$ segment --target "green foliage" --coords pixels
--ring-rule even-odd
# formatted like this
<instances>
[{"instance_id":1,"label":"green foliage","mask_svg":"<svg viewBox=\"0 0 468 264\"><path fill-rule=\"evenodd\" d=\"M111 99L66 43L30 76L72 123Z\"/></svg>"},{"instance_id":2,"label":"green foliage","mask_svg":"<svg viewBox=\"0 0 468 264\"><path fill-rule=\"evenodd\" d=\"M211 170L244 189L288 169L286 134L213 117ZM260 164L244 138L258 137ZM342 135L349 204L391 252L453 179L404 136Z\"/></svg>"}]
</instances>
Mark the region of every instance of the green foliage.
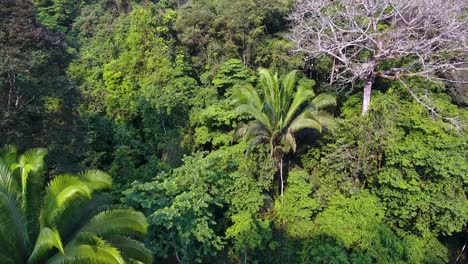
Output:
<instances>
[{"instance_id":1,"label":"green foliage","mask_svg":"<svg viewBox=\"0 0 468 264\"><path fill-rule=\"evenodd\" d=\"M271 167L262 168L264 161L246 160L243 154L246 146L240 145L215 150L205 157L200 153L192 157L186 157L184 165L176 169L170 174L163 173L157 176L154 182L140 183L134 183L132 187L124 192L124 201L130 205L144 210L148 216L153 234L152 241L159 242L151 245L159 256L165 257L172 252L177 255L181 262L200 262L209 257L217 254L226 244L226 239L231 239L239 250L257 248L268 224L255 217L263 205L264 197L263 190L268 188L271 175ZM253 225L258 226L258 233L246 233L245 224L239 219L250 218ZM227 221L238 222L232 227L214 225L218 223L227 223ZM233 253L242 253L236 249Z\"/></svg>"},{"instance_id":2,"label":"green foliage","mask_svg":"<svg viewBox=\"0 0 468 264\"><path fill-rule=\"evenodd\" d=\"M304 161L310 169L314 171L312 177L318 181L320 186L313 196L322 201L328 200L331 194L337 189L346 194L353 194L364 188L368 189L379 198L385 209L385 223L394 229L400 229L419 237L434 241L438 235L448 235L461 229L468 218L467 208L466 187L467 163L462 154L466 146L466 132L456 133L451 125L428 116L426 109L401 93L397 86L383 94L377 92L374 96L375 105L366 118L356 117L359 112L359 104L355 97L351 97L344 105L342 113L345 118L334 129L320 155L312 155L316 160ZM461 115L464 113L452 107L446 97L435 94L447 109Z\"/></svg>"},{"instance_id":3,"label":"green foliage","mask_svg":"<svg viewBox=\"0 0 468 264\"><path fill-rule=\"evenodd\" d=\"M194 106L190 115L191 124L194 128L194 144L196 148L210 149L228 145L232 142L233 132L237 124L241 119L241 115L235 111L230 98L234 90L242 85L255 83L255 77L252 71L245 67L240 60L232 59L223 64L215 75L212 81L212 86L205 87L199 90L197 95L192 99Z\"/></svg>"},{"instance_id":4,"label":"green foliage","mask_svg":"<svg viewBox=\"0 0 468 264\"><path fill-rule=\"evenodd\" d=\"M45 145L49 145L49 156L52 161L50 169L60 172L70 169L77 169L73 161L79 156L80 151L77 142L80 136L78 132L79 127L78 118L74 115L73 108L77 99L77 94L64 70L70 57L62 36L44 29L36 21L30 1L16 1L9 0L0 2L0 109L0 132L1 130L0 145L15 144L21 149Z\"/></svg>"},{"instance_id":5,"label":"green foliage","mask_svg":"<svg viewBox=\"0 0 468 264\"><path fill-rule=\"evenodd\" d=\"M93 1L91 0L49 0L33 0L32 2L36 8L38 21L45 26L51 30L65 33L70 29L73 22L80 12L81 7L86 4Z\"/></svg>"},{"instance_id":6,"label":"green foliage","mask_svg":"<svg viewBox=\"0 0 468 264\"><path fill-rule=\"evenodd\" d=\"M216 69L224 60L235 58L242 58L243 63L250 66L255 62L260 62L268 59L255 57L264 57L267 55L260 55L254 52L262 47L264 38L268 35L272 35L285 28L284 18L290 8L289 1L281 0L270 1L262 0L242 0L233 2L225 0L214 1L202 0L196 0L180 10L176 28L179 32L178 36L184 45L188 47L191 53L194 65L199 69ZM285 54L285 50L278 49L278 53Z\"/></svg>"},{"instance_id":7,"label":"green foliage","mask_svg":"<svg viewBox=\"0 0 468 264\"><path fill-rule=\"evenodd\" d=\"M317 215L314 221L313 227L315 235L311 240L304 244L301 263L423 263L446 263L446 252L444 246L435 240L428 239L411 236L399 237L384 223L385 208L378 198L364 191L356 195L348 198L338 194L332 197L329 202L327 209ZM432 247L435 242L436 248Z\"/></svg>"},{"instance_id":8,"label":"green foliage","mask_svg":"<svg viewBox=\"0 0 468 264\"><path fill-rule=\"evenodd\" d=\"M277 71L286 72L303 67L304 63L304 58L303 54L291 54L290 50L295 46L285 38L282 34L278 34L264 39L264 44L256 47L255 53L255 65L267 65L271 68Z\"/></svg>"},{"instance_id":9,"label":"green foliage","mask_svg":"<svg viewBox=\"0 0 468 264\"><path fill-rule=\"evenodd\" d=\"M0 258L3 263L66 263L123 263L127 261L138 260L144 263L152 263L152 253L141 244L129 237L141 235L146 233L148 224L144 215L131 209L121 208L110 208L104 211L98 208L109 205L108 201L97 198L93 193L110 189L113 181L109 175L101 171L89 170L79 175L58 175L50 181L43 192L44 176L43 169L46 149L32 149L19 156L15 148L11 146L0 149L0 246ZM123 240L131 247L118 243ZM140 254L132 254L136 249Z\"/></svg>"},{"instance_id":10,"label":"green foliage","mask_svg":"<svg viewBox=\"0 0 468 264\"><path fill-rule=\"evenodd\" d=\"M252 215L245 211L239 213L232 216L231 219L233 221L233 225L226 229L226 238L232 238L233 242L232 251L236 253L236 255L243 255L243 260L245 263L248 259L248 255L250 251L252 251L264 249L271 238L271 233L270 224L268 220L255 219Z\"/></svg>"},{"instance_id":11,"label":"green foliage","mask_svg":"<svg viewBox=\"0 0 468 264\"><path fill-rule=\"evenodd\" d=\"M169 33L169 28L174 20L174 12L169 11L161 15L155 6L141 7L135 6L130 13L117 23L113 39L120 51L115 59L104 62L103 81L105 86L106 100L106 111L108 115L117 121L123 121L130 120L138 115L138 111L144 111L147 106L162 114L169 115L173 112L187 110L188 98L197 83L188 76L189 72L184 60L184 55L175 47L171 38L167 38ZM143 100L143 105L139 100Z\"/></svg>"},{"instance_id":12,"label":"green foliage","mask_svg":"<svg viewBox=\"0 0 468 264\"><path fill-rule=\"evenodd\" d=\"M116 13L102 4L94 4L83 9L84 14L75 24L75 30L79 42L83 43L79 56L69 68L69 73L78 83L83 94L83 103L80 111L92 126L88 131L89 144L87 146L87 162L100 165L121 176L116 182L126 186L138 177L153 177L154 173L166 167L179 165L182 156L191 145L185 146L181 143L188 121L192 98L198 87L197 81L191 77L191 70L183 51L177 45L171 29L177 14L170 9L160 13L159 4L145 3L145 5L133 4L129 13ZM96 139L105 138L106 144L95 144ZM97 27L90 27L95 22Z\"/></svg>"},{"instance_id":13,"label":"green foliage","mask_svg":"<svg viewBox=\"0 0 468 264\"><path fill-rule=\"evenodd\" d=\"M347 248L354 247L365 249L371 248L374 242L378 240L379 234L375 231L380 223L382 223L385 211L377 197L372 196L366 192L347 199L342 194L331 198L326 210L317 215L314 221L314 228L320 234L335 238L341 244Z\"/></svg>"},{"instance_id":14,"label":"green foliage","mask_svg":"<svg viewBox=\"0 0 468 264\"><path fill-rule=\"evenodd\" d=\"M313 192L313 187L309 180L309 176L307 172L303 170L292 170L288 176L288 186L285 191L283 200L281 203L278 199L275 204L275 212L278 218L278 221L285 230L288 236L292 238L305 238L309 237L314 226L312 222L312 218L319 207L319 203L311 197Z\"/></svg>"},{"instance_id":15,"label":"green foliage","mask_svg":"<svg viewBox=\"0 0 468 264\"><path fill-rule=\"evenodd\" d=\"M241 60L235 59L231 59L222 64L217 72L212 81L213 86L218 90L218 94L224 95L227 89L233 87L247 84L251 84L255 82L255 76L253 72L246 67L244 65Z\"/></svg>"},{"instance_id":16,"label":"green foliage","mask_svg":"<svg viewBox=\"0 0 468 264\"><path fill-rule=\"evenodd\" d=\"M466 122L468 113L463 107L463 86L430 83L418 77L405 80L413 94L396 82L377 78L373 85L372 106L366 117L361 117L360 94L350 87L335 87L328 82L338 67L328 56L312 58L293 52L287 37L287 17L293 1L287 0L192 0L35 0L31 2L7 0L0 4L0 145L13 142L20 149L48 145L50 166L44 169L45 149L32 149L20 155L14 147L4 148L0 156L0 174L0 263L152 263L151 247L158 259L154 262L208 263L445 263L454 261L465 241L462 229L468 221L468 178ZM413 66L413 59L404 58L381 61L375 70ZM99 170L60 175L64 171L79 171L80 166L99 168L110 172L114 179ZM149 221L140 213L111 203L116 200L143 211ZM413 95L441 114L442 118L414 101ZM336 123L324 110L335 104ZM357 62L369 60L370 52L359 52ZM345 7L333 4L328 13ZM385 30L388 25L379 23L376 30ZM143 244L137 241L149 229ZM285 193L278 197L280 181ZM242 135L249 141L235 142ZM112 188L112 196L102 193ZM458 130L449 124L459 122Z\"/></svg>"}]
</instances>

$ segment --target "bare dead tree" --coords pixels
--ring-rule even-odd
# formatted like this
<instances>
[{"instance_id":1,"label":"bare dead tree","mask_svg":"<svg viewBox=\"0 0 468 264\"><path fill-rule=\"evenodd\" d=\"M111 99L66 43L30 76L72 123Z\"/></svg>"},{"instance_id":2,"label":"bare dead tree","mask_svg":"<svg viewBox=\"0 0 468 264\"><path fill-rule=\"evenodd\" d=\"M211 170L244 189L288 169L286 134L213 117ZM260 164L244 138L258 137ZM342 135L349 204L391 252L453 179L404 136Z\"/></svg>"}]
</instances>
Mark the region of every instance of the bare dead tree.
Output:
<instances>
[{"instance_id":1,"label":"bare dead tree","mask_svg":"<svg viewBox=\"0 0 468 264\"><path fill-rule=\"evenodd\" d=\"M393 80L401 80L414 76L421 76L436 82L449 81L453 82L458 80L446 78L446 76L453 76L454 72L467 69L468 46L467 42L468 32L468 1L464 0L297 0L294 12L289 17L292 24L291 40L296 44L295 52L306 52L310 57L328 56L333 59L333 69L329 82L341 85L353 84L359 80L364 82L362 114L365 115L370 105L372 85L377 77ZM384 66L389 60L400 61L401 66L396 67Z\"/></svg>"}]
</instances>

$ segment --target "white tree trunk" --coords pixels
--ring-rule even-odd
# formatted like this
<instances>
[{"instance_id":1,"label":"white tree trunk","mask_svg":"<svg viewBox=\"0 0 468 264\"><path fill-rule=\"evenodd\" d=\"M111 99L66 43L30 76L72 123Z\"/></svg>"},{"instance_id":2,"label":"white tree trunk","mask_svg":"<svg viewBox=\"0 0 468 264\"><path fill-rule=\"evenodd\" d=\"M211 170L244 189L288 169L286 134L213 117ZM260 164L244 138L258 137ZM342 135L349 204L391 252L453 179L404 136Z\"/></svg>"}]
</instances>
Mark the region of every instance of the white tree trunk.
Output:
<instances>
[{"instance_id":1,"label":"white tree trunk","mask_svg":"<svg viewBox=\"0 0 468 264\"><path fill-rule=\"evenodd\" d=\"M362 112L362 116L365 116L368 111L370 107L371 95L373 81L372 78L367 78L365 82L364 90L363 95Z\"/></svg>"}]
</instances>

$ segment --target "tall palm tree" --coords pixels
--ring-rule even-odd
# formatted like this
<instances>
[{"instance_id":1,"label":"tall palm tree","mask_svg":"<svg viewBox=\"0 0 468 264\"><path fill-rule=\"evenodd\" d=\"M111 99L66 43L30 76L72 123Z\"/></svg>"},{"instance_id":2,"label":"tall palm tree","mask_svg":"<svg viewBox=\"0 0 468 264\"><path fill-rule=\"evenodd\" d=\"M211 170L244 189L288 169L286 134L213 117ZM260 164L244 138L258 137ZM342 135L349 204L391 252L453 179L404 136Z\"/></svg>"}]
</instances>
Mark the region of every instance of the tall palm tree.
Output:
<instances>
[{"instance_id":1,"label":"tall palm tree","mask_svg":"<svg viewBox=\"0 0 468 264\"><path fill-rule=\"evenodd\" d=\"M233 95L233 101L237 106L238 111L248 114L255 119L237 130L242 135L253 144L264 143L269 142L271 149L271 156L275 161L280 172L281 188L281 197L284 191L283 168L283 160L285 155L291 151L295 152L297 146L295 135L298 131L308 128L315 129L321 131L322 127L330 123L332 119L331 115L321 109L337 104L335 99L332 95L322 94L316 96L312 88L304 85L296 85L296 71L291 71L280 79L276 72L273 76L270 71L261 67L259 70L259 86L263 93L262 98L252 86L245 86L239 89L239 91Z\"/></svg>"},{"instance_id":2,"label":"tall palm tree","mask_svg":"<svg viewBox=\"0 0 468 264\"><path fill-rule=\"evenodd\" d=\"M54 177L46 186L43 170L46 150L41 148L31 149L18 156L17 150L10 145L0 150L0 263L126 263L126 261L139 261L145 263L152 263L152 254L144 245L134 239L146 233L148 224L143 214L130 209L112 206L109 197L98 192L110 189L112 185L112 179L108 174L97 170L89 170L78 175L67 174Z\"/></svg>"}]
</instances>

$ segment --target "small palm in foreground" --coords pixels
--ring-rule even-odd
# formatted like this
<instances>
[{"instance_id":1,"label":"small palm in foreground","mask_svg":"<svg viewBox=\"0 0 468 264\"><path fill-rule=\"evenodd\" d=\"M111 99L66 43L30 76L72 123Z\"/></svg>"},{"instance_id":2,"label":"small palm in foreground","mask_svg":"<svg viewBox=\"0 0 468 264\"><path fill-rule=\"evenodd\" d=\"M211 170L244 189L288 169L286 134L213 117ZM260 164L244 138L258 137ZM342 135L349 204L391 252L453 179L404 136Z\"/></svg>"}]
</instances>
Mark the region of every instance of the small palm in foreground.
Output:
<instances>
[{"instance_id":1,"label":"small palm in foreground","mask_svg":"<svg viewBox=\"0 0 468 264\"><path fill-rule=\"evenodd\" d=\"M126 263L126 261L140 261L144 263L152 263L152 253L132 237L137 237L147 232L147 223L144 215L131 209L111 207L109 198L96 192L110 189L112 185L112 178L102 171L94 170L89 170L79 175L60 175L53 178L46 188L43 171L46 149L32 149L18 157L16 149L10 146L0 149L0 263Z\"/></svg>"},{"instance_id":2,"label":"small palm in foreground","mask_svg":"<svg viewBox=\"0 0 468 264\"><path fill-rule=\"evenodd\" d=\"M253 144L265 142L269 142L271 149L271 156L275 161L280 171L281 189L281 195L283 195L284 188L283 171L283 161L284 155L291 151L295 152L297 143L294 135L300 130L309 128L321 131L322 127L330 123L332 119L331 115L321 109L337 104L336 100L333 96L325 94L315 95L311 87L307 87L303 85L296 85L296 71L291 72L279 79L277 74L272 75L269 70L261 68L259 70L260 77L259 80L263 95L263 100L252 86L246 86L240 89L233 97L239 111L247 113L255 119L239 130L239 133L247 139L251 139Z\"/></svg>"}]
</instances>

